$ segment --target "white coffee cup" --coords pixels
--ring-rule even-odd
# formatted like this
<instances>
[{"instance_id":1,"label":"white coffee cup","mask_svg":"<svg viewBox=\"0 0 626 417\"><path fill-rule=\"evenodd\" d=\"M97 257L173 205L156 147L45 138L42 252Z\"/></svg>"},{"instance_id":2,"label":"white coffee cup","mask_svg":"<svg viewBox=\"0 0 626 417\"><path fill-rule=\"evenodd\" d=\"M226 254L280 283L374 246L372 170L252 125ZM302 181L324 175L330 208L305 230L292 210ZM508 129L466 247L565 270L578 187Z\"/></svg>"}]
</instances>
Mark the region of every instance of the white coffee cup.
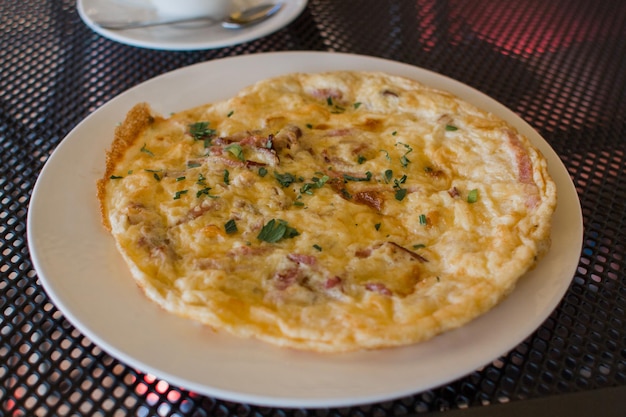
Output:
<instances>
[{"instance_id":1,"label":"white coffee cup","mask_svg":"<svg viewBox=\"0 0 626 417\"><path fill-rule=\"evenodd\" d=\"M152 5L156 9L158 14L163 17L174 18L180 18L200 16L211 16L219 19L225 17L235 11L235 4L234 0L151 0Z\"/></svg>"}]
</instances>

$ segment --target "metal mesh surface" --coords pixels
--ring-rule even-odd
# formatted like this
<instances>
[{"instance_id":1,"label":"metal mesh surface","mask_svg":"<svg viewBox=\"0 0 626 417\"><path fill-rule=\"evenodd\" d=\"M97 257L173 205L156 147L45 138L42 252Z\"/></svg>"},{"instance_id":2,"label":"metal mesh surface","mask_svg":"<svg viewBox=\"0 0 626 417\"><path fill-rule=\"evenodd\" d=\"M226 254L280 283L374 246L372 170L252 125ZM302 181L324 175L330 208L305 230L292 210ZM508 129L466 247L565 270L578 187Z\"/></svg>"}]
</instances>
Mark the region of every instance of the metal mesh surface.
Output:
<instances>
[{"instance_id":1,"label":"metal mesh surface","mask_svg":"<svg viewBox=\"0 0 626 417\"><path fill-rule=\"evenodd\" d=\"M0 0L0 385L0 415L14 416L73 415L201 416L212 415L262 416L371 416L417 414L498 403L626 384L626 70L626 4L619 1L553 0L443 1L311 0L304 12L290 25L266 37L235 46L207 51L169 52L135 48L105 39L91 31L80 19L72 0ZM53 305L39 283L29 256L26 239L26 217L32 187L48 156L75 125L114 96L147 79L190 64L235 55L284 50L313 50L347 52L383 57L431 69L477 88L512 109L542 134L564 162L574 182L581 202L585 227L583 249L576 273L562 302L541 327L508 354L446 386L380 404L328 410L283 410L227 402L191 393L117 362L75 329Z\"/></svg>"}]
</instances>

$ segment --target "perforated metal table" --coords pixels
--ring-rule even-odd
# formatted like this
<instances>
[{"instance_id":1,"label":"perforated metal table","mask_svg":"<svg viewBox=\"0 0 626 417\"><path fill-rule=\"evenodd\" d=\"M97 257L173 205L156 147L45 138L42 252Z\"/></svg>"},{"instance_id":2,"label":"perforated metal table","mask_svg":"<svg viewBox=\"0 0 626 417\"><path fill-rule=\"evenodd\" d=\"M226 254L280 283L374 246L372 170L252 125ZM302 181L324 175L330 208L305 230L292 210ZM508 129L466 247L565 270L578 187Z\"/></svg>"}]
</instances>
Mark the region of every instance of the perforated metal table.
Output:
<instances>
[{"instance_id":1,"label":"perforated metal table","mask_svg":"<svg viewBox=\"0 0 626 417\"><path fill-rule=\"evenodd\" d=\"M626 385L626 3L616 0L467 0L342 0L311 0L302 14L286 27L264 37L231 47L194 51L164 51L138 48L114 42L91 31L78 17L75 0L0 0L0 415L14 416L73 415L201 416L210 415L266 416L371 416L433 413L457 415L455 409L496 409L500 403L524 404L569 393L601 391ZM229 402L192 393L132 368L112 358L72 326L48 298L32 265L26 239L26 219L32 188L47 158L74 126L113 97L144 80L187 65L234 55L287 50L339 51L388 58L439 72L469 85L497 99L533 126L550 144L567 167L580 198L585 226L582 254L567 293L555 311L534 333L504 356L458 380L441 387L383 403L337 409L276 409ZM612 404L598 403L598 410L622 410L626 416L624 396L612 396Z\"/></svg>"}]
</instances>

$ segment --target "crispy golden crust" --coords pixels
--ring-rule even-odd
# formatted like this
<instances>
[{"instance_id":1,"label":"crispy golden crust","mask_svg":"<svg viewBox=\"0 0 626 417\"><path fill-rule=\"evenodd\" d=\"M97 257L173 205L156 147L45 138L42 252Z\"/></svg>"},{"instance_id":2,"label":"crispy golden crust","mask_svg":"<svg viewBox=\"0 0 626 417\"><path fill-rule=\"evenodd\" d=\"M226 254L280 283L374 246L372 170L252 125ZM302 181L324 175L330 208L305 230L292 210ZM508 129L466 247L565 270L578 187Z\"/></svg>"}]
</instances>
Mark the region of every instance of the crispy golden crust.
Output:
<instances>
[{"instance_id":1,"label":"crispy golden crust","mask_svg":"<svg viewBox=\"0 0 626 417\"><path fill-rule=\"evenodd\" d=\"M154 117L152 114L150 107L147 103L139 103L132 108L127 114L124 121L115 129L114 138L111 147L106 153L105 166L105 172L103 178L97 181L97 195L100 202L101 216L103 224L110 232L111 227L108 218L105 214L106 211L104 207L105 201L106 187L110 178L113 173L128 149L145 129L149 125L154 122Z\"/></svg>"},{"instance_id":2,"label":"crispy golden crust","mask_svg":"<svg viewBox=\"0 0 626 417\"><path fill-rule=\"evenodd\" d=\"M445 92L434 90L414 81L381 73L336 72L319 74L294 74L263 81L243 90L232 99L180 112L167 119L153 116L147 104L137 105L117 131L98 190L104 224L111 232L134 277L147 296L168 311L242 337L254 337L284 347L329 352L381 348L416 343L462 325L493 307L514 289L516 282L549 250L551 218L556 205L556 189L541 153L507 123Z\"/></svg>"}]
</instances>

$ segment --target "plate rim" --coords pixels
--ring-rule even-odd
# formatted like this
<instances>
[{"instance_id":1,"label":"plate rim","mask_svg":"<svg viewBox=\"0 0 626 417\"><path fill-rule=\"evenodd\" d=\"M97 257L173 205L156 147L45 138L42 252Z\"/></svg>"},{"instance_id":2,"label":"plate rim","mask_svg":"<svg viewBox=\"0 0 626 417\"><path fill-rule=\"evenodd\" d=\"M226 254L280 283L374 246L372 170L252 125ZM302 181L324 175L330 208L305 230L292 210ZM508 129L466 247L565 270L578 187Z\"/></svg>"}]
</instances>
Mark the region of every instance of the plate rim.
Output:
<instances>
[{"instance_id":1,"label":"plate rim","mask_svg":"<svg viewBox=\"0 0 626 417\"><path fill-rule=\"evenodd\" d=\"M520 117L499 102L474 88L441 74L412 65L377 57L346 53L302 51L286 51L282 52L270 52L223 58L191 65L159 75L125 91L106 103L84 119L63 139L47 160L34 186L27 215L27 237L30 255L41 283L54 304L75 327L109 354L127 365L135 367L182 388L222 399L265 406L292 407L342 407L376 402L398 398L441 385L459 378L488 363L516 346L526 337L534 332L556 307L567 290L576 270L582 245L583 234L582 213L575 187L563 163L545 139ZM211 72L212 68L239 65L249 60L266 62L285 61L299 62L304 58L317 62L317 66L324 66L324 60L330 61L330 67L348 62L369 63L375 66L389 66L396 72L427 74L443 83L462 88L467 94L476 95L470 102L486 101L499 110L498 115L510 122L509 118L515 118L514 127L531 130L535 134L530 139L549 160L550 174L558 173L560 183L559 194L559 210L563 203L561 196L565 192L569 215L575 218L577 224L571 225L576 241L568 253L577 252L576 262L565 266L564 275L569 275L569 279L558 283L542 313L534 316L525 328L533 328L527 333L517 335L506 343L506 349L501 348L499 353L480 360L473 358L471 365L432 380L429 384L409 384L403 389L396 389L391 392L385 389L362 396L352 394L348 397L336 396L288 396L281 397L249 392L241 392L191 381L187 377L163 370L161 366L146 362L140 358L129 357L124 350L102 337L81 317L76 315L75 310L59 292L58 284L46 274L46 266L41 255L41 247L36 228L41 219L42 192L42 183L47 177L50 167L60 164L58 155L63 156L67 148L77 142L82 129L98 117L106 109L115 106L118 102L138 98L144 90L197 71ZM393 349L393 353L407 354L408 348ZM483 317L493 313L495 309L462 327L469 326ZM368 352L363 356L386 357L379 354ZM340 357L351 359L350 355ZM537 138L542 142L536 143Z\"/></svg>"}]
</instances>

